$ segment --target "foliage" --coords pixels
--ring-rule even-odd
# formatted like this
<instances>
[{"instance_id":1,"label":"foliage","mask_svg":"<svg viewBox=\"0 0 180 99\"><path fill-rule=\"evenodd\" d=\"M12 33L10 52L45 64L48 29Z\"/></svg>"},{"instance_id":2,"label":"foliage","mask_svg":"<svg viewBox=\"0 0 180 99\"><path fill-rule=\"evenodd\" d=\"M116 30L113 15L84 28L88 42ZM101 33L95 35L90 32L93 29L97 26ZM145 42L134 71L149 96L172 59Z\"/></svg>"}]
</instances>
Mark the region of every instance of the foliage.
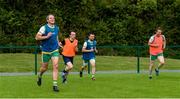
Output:
<instances>
[{"instance_id":1,"label":"foliage","mask_svg":"<svg viewBox=\"0 0 180 99\"><path fill-rule=\"evenodd\" d=\"M180 39L175 37L180 36L180 32L179 28L180 24L180 9L179 11L180 4L179 0L37 0L33 1L21 0L0 0L0 38L1 36L0 44L3 45L13 44L14 45L35 45L34 35L38 32L40 27L46 23L45 17L50 13L54 14L56 17L56 24L60 26L61 32L65 37L69 31L74 31L78 33L78 38L81 45L89 31L95 31L99 45L146 45L149 38L154 32L156 27L161 26L167 39L168 45L179 45Z\"/></svg>"}]
</instances>

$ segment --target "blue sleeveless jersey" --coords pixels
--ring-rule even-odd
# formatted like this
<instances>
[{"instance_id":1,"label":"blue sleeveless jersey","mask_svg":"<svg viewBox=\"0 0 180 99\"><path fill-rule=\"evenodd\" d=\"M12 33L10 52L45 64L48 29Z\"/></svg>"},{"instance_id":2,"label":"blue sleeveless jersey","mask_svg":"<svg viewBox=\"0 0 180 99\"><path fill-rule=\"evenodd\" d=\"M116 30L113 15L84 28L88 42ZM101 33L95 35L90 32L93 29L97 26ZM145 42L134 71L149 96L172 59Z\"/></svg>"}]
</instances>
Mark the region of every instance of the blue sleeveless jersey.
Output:
<instances>
[{"instance_id":1,"label":"blue sleeveless jersey","mask_svg":"<svg viewBox=\"0 0 180 99\"><path fill-rule=\"evenodd\" d=\"M95 52L83 52L83 57L81 57L85 60L89 60L95 58ZM96 41L95 40L91 42L87 40L85 41L87 44L86 50L95 49L96 47Z\"/></svg>"},{"instance_id":2,"label":"blue sleeveless jersey","mask_svg":"<svg viewBox=\"0 0 180 99\"><path fill-rule=\"evenodd\" d=\"M52 34L50 38L43 40L42 39L41 45L42 51L47 52L51 52L59 48L57 37L58 37L59 30L58 26L55 25L54 28L50 28L46 23L45 28L45 34L42 35L44 36L48 36L46 35L50 32L52 32Z\"/></svg>"}]
</instances>

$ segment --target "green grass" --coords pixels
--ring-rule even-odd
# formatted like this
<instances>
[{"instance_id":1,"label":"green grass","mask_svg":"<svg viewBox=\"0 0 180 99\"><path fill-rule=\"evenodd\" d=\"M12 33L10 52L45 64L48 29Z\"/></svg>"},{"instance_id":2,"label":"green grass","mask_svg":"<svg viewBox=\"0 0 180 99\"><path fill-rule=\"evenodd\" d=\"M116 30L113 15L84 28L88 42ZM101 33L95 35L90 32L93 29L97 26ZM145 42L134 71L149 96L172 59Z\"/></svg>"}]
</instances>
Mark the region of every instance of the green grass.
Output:
<instances>
[{"instance_id":1,"label":"green grass","mask_svg":"<svg viewBox=\"0 0 180 99\"><path fill-rule=\"evenodd\" d=\"M180 77L180 73L161 73L159 77L153 76L153 80L149 80L147 74L97 74L96 77L96 81L91 80L89 75L86 75L82 78L78 77L80 76L76 74L70 74L68 79L68 83L67 84L63 84L59 83L60 88L60 92L56 93L52 91L52 79L51 75L44 75L43 78L43 83L41 87L37 86L36 83L36 76L0 76L0 98L35 98L33 97L40 98L56 98L61 97L72 98L70 97L79 98L95 97L100 98L117 98L115 97L137 98L180 98Z\"/></svg>"},{"instance_id":2,"label":"green grass","mask_svg":"<svg viewBox=\"0 0 180 99\"><path fill-rule=\"evenodd\" d=\"M0 72L33 72L34 70L34 54L20 53L12 54L14 53L10 53L8 54L0 54ZM136 70L137 68L137 58L135 57L116 56L115 56L98 56L96 57L97 69L99 71L104 71L121 70ZM164 69L168 69L175 70L180 69L180 60L178 59L166 59L166 64L164 68ZM148 70L149 58L145 58L141 57L140 60L140 69L143 70ZM73 71L78 71L80 66L82 65L82 61L81 56L76 56L74 60L74 67ZM60 57L59 66L59 70L62 70L64 67L64 63L62 57ZM41 60L41 56L39 53L38 55L38 69L40 66ZM50 62L49 70L53 69L52 68L51 64Z\"/></svg>"},{"instance_id":3,"label":"green grass","mask_svg":"<svg viewBox=\"0 0 180 99\"><path fill-rule=\"evenodd\" d=\"M54 93L52 90L52 75L47 75L43 76L43 85L40 87L36 85L36 76L31 75L29 76L0 76L0 98L35 98L33 97L40 98L56 98L58 97L69 98L73 97L78 98L85 98L89 97L106 98L104 97L111 98L121 97L136 98L155 98L153 97L162 98L172 98L170 97L180 98L180 75L179 71L175 73L171 72L162 72L159 77L153 76L153 79L151 80L148 79L148 74L96 74L97 81L93 81L90 79L90 75L85 75L82 79L76 74L70 74L68 77L68 83L66 84L59 83L60 89L60 93ZM0 54L0 72L34 72L34 55L32 54L18 53L14 54ZM136 70L136 65L137 59L136 57L114 56L97 56L96 62L97 64L97 71L102 71L123 70ZM180 70L180 59L166 59L166 66L162 69L175 70ZM74 60L74 66L73 71L78 71L80 66L82 65L82 61L81 56L77 56ZM140 60L141 70L148 70L149 58L142 58L141 56ZM59 69L60 71L65 67L61 56L59 64ZM38 57L38 68L40 67L41 59L39 54ZM52 66L49 66L50 70L52 69Z\"/></svg>"}]
</instances>

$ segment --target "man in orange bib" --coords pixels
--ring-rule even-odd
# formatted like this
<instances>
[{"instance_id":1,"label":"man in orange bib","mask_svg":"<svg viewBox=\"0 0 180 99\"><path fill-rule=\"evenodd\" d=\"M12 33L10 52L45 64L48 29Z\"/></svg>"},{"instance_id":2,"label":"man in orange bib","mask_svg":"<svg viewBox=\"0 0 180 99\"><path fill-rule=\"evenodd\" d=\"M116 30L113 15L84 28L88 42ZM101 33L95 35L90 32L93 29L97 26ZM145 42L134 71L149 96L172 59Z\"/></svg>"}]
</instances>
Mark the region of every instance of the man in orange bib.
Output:
<instances>
[{"instance_id":1,"label":"man in orange bib","mask_svg":"<svg viewBox=\"0 0 180 99\"><path fill-rule=\"evenodd\" d=\"M149 79L152 79L152 71L155 60L158 59L160 63L159 64L155 69L156 75L157 77L159 74L159 70L164 64L165 63L164 60L163 52L166 46L166 42L165 37L166 36L162 35L162 31L160 27L158 27L156 31L156 34L152 36L151 37L149 40L148 44L149 46L150 59L149 72Z\"/></svg>"},{"instance_id":2,"label":"man in orange bib","mask_svg":"<svg viewBox=\"0 0 180 99\"><path fill-rule=\"evenodd\" d=\"M69 72L73 67L73 59L76 53L77 51L78 53L78 40L76 38L76 33L74 32L70 32L69 38L64 39L62 42L63 49L62 53L63 59L65 63L66 66L62 73L62 77L63 81L61 82L65 83L67 80L67 76Z\"/></svg>"}]
</instances>

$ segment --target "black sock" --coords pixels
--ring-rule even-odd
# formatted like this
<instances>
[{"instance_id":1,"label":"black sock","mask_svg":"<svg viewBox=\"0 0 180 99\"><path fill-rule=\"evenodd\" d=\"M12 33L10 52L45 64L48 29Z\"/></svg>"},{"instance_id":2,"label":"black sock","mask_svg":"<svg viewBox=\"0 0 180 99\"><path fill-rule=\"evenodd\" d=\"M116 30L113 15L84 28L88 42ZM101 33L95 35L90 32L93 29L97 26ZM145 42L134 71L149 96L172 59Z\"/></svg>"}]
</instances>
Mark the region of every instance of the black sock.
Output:
<instances>
[{"instance_id":1,"label":"black sock","mask_svg":"<svg viewBox=\"0 0 180 99\"><path fill-rule=\"evenodd\" d=\"M83 66L81 69L81 72L83 72L84 68Z\"/></svg>"},{"instance_id":2,"label":"black sock","mask_svg":"<svg viewBox=\"0 0 180 99\"><path fill-rule=\"evenodd\" d=\"M63 72L65 73L69 73L67 71L66 72L64 68Z\"/></svg>"},{"instance_id":3,"label":"black sock","mask_svg":"<svg viewBox=\"0 0 180 99\"><path fill-rule=\"evenodd\" d=\"M41 73L40 72L39 77L42 77L43 73Z\"/></svg>"}]
</instances>

